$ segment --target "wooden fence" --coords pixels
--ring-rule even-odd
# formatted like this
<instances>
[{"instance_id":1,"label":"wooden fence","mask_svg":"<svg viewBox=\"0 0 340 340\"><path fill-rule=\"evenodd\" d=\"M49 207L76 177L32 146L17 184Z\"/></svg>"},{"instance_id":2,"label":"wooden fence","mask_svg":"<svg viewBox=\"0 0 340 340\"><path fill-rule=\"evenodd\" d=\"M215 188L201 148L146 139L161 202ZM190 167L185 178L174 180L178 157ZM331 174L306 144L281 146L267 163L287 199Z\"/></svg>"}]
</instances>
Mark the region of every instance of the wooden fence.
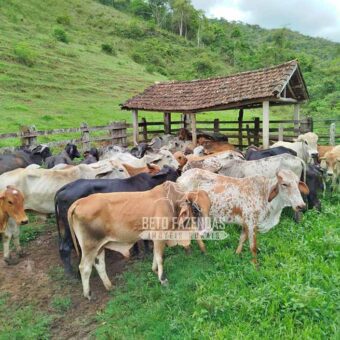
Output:
<instances>
[{"instance_id":1,"label":"wooden fence","mask_svg":"<svg viewBox=\"0 0 340 340\"><path fill-rule=\"evenodd\" d=\"M127 146L131 140L132 132L131 130L132 126L124 121L117 121L104 126L93 126L91 127L84 123L78 128L70 128L47 130L36 130L35 126L29 127L22 127L19 132L0 134L0 141L15 138L20 140L22 145L35 145L42 142L41 139L44 137L59 135L58 140L68 135L65 140L53 141L45 143L51 147L63 145L69 142L77 144L81 144L83 151L88 150L93 143L97 144L102 143L116 145ZM336 131L336 127L340 128L340 119L313 120L312 118L306 118L298 121L290 120L270 120L270 140L274 142L279 140L292 141L298 134L312 131L318 132L320 144L330 144L335 145L340 144L340 133ZM203 131L219 133L227 135L230 142L242 149L250 145L260 145L262 137L262 122L258 117L253 120L244 121L242 120L228 121L216 119L208 121L200 120L196 122L198 131ZM161 122L152 121L148 122L144 117L139 124L139 130L140 140L148 141L156 134L172 133L176 134L181 127L190 128L190 123L184 119L173 121L166 120Z\"/></svg>"}]
</instances>

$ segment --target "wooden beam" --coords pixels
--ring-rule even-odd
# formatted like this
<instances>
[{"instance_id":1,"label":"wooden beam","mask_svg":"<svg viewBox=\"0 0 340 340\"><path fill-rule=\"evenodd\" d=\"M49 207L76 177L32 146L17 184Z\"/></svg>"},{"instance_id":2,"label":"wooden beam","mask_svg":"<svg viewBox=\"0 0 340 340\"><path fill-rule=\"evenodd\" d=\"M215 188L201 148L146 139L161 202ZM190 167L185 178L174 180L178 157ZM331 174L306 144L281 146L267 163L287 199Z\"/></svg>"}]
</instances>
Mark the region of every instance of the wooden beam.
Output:
<instances>
[{"instance_id":1,"label":"wooden beam","mask_svg":"<svg viewBox=\"0 0 340 340\"><path fill-rule=\"evenodd\" d=\"M298 103L298 100L291 98L285 98L281 97L276 100L277 102L286 103L291 103L293 104Z\"/></svg>"},{"instance_id":2,"label":"wooden beam","mask_svg":"<svg viewBox=\"0 0 340 340\"><path fill-rule=\"evenodd\" d=\"M190 113L191 120L190 118L191 122L192 142L195 148L197 144L197 139L196 122L196 116L193 112L191 115Z\"/></svg>"},{"instance_id":3,"label":"wooden beam","mask_svg":"<svg viewBox=\"0 0 340 340\"><path fill-rule=\"evenodd\" d=\"M269 116L270 112L269 107L269 101L264 101L263 104L263 119L262 128L263 148L265 149L269 148Z\"/></svg>"},{"instance_id":4,"label":"wooden beam","mask_svg":"<svg viewBox=\"0 0 340 340\"><path fill-rule=\"evenodd\" d=\"M132 115L133 133L133 141L134 145L137 145L138 143L139 132L138 121L138 110L132 110Z\"/></svg>"},{"instance_id":5,"label":"wooden beam","mask_svg":"<svg viewBox=\"0 0 340 340\"><path fill-rule=\"evenodd\" d=\"M241 109L239 110L238 123L238 127L239 131L238 132L239 136L238 138L239 142L239 146L242 151L243 145L243 133L242 129L243 113L243 109Z\"/></svg>"},{"instance_id":6,"label":"wooden beam","mask_svg":"<svg viewBox=\"0 0 340 340\"><path fill-rule=\"evenodd\" d=\"M164 133L167 134L171 134L171 113L169 112L164 112Z\"/></svg>"},{"instance_id":7,"label":"wooden beam","mask_svg":"<svg viewBox=\"0 0 340 340\"><path fill-rule=\"evenodd\" d=\"M300 132L300 106L299 104L295 104L294 107L294 132L297 136Z\"/></svg>"}]
</instances>

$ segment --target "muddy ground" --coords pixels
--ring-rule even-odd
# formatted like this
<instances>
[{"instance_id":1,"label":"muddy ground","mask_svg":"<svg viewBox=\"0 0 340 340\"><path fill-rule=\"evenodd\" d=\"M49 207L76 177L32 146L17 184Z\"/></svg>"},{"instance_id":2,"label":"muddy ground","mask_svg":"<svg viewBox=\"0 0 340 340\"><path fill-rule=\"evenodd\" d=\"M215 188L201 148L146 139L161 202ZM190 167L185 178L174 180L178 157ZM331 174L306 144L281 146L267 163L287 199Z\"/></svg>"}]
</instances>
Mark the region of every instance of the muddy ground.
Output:
<instances>
[{"instance_id":1,"label":"muddy ground","mask_svg":"<svg viewBox=\"0 0 340 340\"><path fill-rule=\"evenodd\" d=\"M16 266L9 266L2 261L3 255L0 251L0 292L9 293L9 303L18 306L32 305L42 312L52 316L51 335L53 339L83 339L89 338L91 333L96 327L96 312L104 308L110 296L102 284L98 275L92 275L91 282L91 290L95 301L88 302L82 295L82 288L80 279L68 279L64 276L58 251L58 245L57 232L51 228L23 247L27 254ZM119 254L111 251L106 253L107 272L113 283L117 282L119 275L127 265L127 261ZM68 297L72 300L69 308L61 313L56 312L51 303L54 297ZM77 261L77 257L73 257L73 264Z\"/></svg>"}]
</instances>

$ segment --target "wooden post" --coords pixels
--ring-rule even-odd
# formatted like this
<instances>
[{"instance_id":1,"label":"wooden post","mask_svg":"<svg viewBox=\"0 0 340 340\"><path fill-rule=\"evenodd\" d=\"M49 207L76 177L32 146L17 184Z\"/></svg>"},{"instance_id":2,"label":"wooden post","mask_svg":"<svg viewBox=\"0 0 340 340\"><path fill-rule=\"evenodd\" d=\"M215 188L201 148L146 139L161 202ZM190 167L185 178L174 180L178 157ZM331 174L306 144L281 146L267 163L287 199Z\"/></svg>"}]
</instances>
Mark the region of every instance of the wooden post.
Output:
<instances>
[{"instance_id":1,"label":"wooden post","mask_svg":"<svg viewBox=\"0 0 340 340\"><path fill-rule=\"evenodd\" d=\"M251 144L251 134L249 124L246 124L247 137L248 145L249 147Z\"/></svg>"},{"instance_id":2,"label":"wooden post","mask_svg":"<svg viewBox=\"0 0 340 340\"><path fill-rule=\"evenodd\" d=\"M81 136L82 148L83 152L88 151L90 148L90 135L89 128L87 124L88 123L83 122L80 127L81 131Z\"/></svg>"},{"instance_id":3,"label":"wooden post","mask_svg":"<svg viewBox=\"0 0 340 340\"><path fill-rule=\"evenodd\" d=\"M167 134L171 134L171 113L169 112L164 112L164 133Z\"/></svg>"},{"instance_id":4,"label":"wooden post","mask_svg":"<svg viewBox=\"0 0 340 340\"><path fill-rule=\"evenodd\" d=\"M126 147L127 145L127 126L125 121L117 121L115 122L111 122L110 125L111 129L110 130L110 135L112 138L112 145L118 145Z\"/></svg>"},{"instance_id":5,"label":"wooden post","mask_svg":"<svg viewBox=\"0 0 340 340\"><path fill-rule=\"evenodd\" d=\"M308 132L313 132L313 118L311 117L307 117L308 127Z\"/></svg>"},{"instance_id":6,"label":"wooden post","mask_svg":"<svg viewBox=\"0 0 340 340\"><path fill-rule=\"evenodd\" d=\"M300 133L300 104L294 104L294 133L297 137Z\"/></svg>"},{"instance_id":7,"label":"wooden post","mask_svg":"<svg viewBox=\"0 0 340 340\"><path fill-rule=\"evenodd\" d=\"M193 112L191 115L190 113L191 122L192 142L194 146L195 148L197 144L197 140L196 123L196 116Z\"/></svg>"},{"instance_id":8,"label":"wooden post","mask_svg":"<svg viewBox=\"0 0 340 340\"><path fill-rule=\"evenodd\" d=\"M148 138L147 133L148 135L147 128L147 122L145 117L144 116L141 120L142 124L142 128L143 140L145 142L147 142Z\"/></svg>"},{"instance_id":9,"label":"wooden post","mask_svg":"<svg viewBox=\"0 0 340 340\"><path fill-rule=\"evenodd\" d=\"M219 133L220 129L219 131L220 128L219 123L219 119L217 118L218 119L214 119L214 123L212 124L214 124L213 129L214 129L214 133Z\"/></svg>"},{"instance_id":10,"label":"wooden post","mask_svg":"<svg viewBox=\"0 0 340 340\"><path fill-rule=\"evenodd\" d=\"M278 133L278 141L283 141L283 133L284 135L283 130L284 132L283 124L281 123L279 124Z\"/></svg>"},{"instance_id":11,"label":"wooden post","mask_svg":"<svg viewBox=\"0 0 340 340\"><path fill-rule=\"evenodd\" d=\"M243 113L243 109L241 109L239 110L238 123L238 133L239 147L242 151L243 145L243 133L242 129Z\"/></svg>"},{"instance_id":12,"label":"wooden post","mask_svg":"<svg viewBox=\"0 0 340 340\"><path fill-rule=\"evenodd\" d=\"M182 128L187 129L188 127L188 119L187 114L182 113L181 115L182 127Z\"/></svg>"},{"instance_id":13,"label":"wooden post","mask_svg":"<svg viewBox=\"0 0 340 340\"><path fill-rule=\"evenodd\" d=\"M260 125L260 121L259 117L256 117L254 121L254 144L255 146L259 146L259 139Z\"/></svg>"},{"instance_id":14,"label":"wooden post","mask_svg":"<svg viewBox=\"0 0 340 340\"><path fill-rule=\"evenodd\" d=\"M138 110L132 110L132 115L133 133L133 141L134 145L136 145L138 144L139 134L138 117Z\"/></svg>"},{"instance_id":15,"label":"wooden post","mask_svg":"<svg viewBox=\"0 0 340 340\"><path fill-rule=\"evenodd\" d=\"M21 126L20 129L21 141L21 145L24 146L29 147L37 144L37 134L35 133L36 129L35 126L27 127L29 126Z\"/></svg>"},{"instance_id":16,"label":"wooden post","mask_svg":"<svg viewBox=\"0 0 340 340\"><path fill-rule=\"evenodd\" d=\"M269 105L269 101L264 101L263 104L263 114L262 133L262 140L263 138L262 144L264 149L270 148L269 147L269 116L270 112Z\"/></svg>"},{"instance_id":17,"label":"wooden post","mask_svg":"<svg viewBox=\"0 0 340 340\"><path fill-rule=\"evenodd\" d=\"M334 122L330 124L330 130L329 141L330 145L335 146L335 140L336 130L336 126L335 122Z\"/></svg>"}]
</instances>

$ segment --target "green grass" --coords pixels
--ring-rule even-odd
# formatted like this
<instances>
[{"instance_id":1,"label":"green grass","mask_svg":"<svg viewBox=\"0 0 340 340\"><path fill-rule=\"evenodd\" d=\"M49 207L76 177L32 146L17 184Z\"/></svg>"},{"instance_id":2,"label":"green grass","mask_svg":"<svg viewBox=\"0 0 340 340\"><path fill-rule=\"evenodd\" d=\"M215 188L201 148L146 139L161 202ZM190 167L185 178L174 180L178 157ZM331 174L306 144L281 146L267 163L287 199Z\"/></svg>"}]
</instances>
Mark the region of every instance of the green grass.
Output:
<instances>
[{"instance_id":1,"label":"green grass","mask_svg":"<svg viewBox=\"0 0 340 340\"><path fill-rule=\"evenodd\" d=\"M339 263L338 259L339 241L339 198L325 201L322 214L310 210L305 216L301 224L295 224L289 214L285 214L278 226L267 234L259 236L259 256L260 266L257 271L250 262L250 251L246 248L241 258L234 253L240 233L239 228L230 226L226 229L231 234L227 240L216 242L207 242L208 256L202 256L195 245L195 252L188 256L181 249L167 249L165 259L165 268L170 283L168 287L161 287L155 275L151 270L151 258L137 263L122 275L122 283L112 292L112 299L98 318L100 325L96 332L97 338L176 339L207 338L228 339L291 339L309 339L335 338L338 334L339 278Z\"/></svg>"}]
</instances>

